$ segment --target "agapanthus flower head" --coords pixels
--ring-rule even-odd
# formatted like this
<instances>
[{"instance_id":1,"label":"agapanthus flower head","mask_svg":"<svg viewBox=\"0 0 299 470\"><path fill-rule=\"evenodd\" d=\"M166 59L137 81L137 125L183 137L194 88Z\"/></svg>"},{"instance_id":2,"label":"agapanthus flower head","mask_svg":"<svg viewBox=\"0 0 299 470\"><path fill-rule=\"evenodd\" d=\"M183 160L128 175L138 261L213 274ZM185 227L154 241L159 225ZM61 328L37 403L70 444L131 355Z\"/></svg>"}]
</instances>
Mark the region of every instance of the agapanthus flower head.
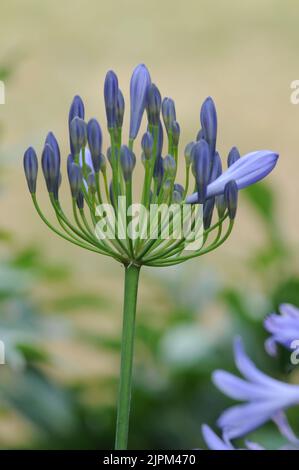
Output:
<instances>
[{"instance_id":1,"label":"agapanthus flower head","mask_svg":"<svg viewBox=\"0 0 299 470\"><path fill-rule=\"evenodd\" d=\"M184 158L180 149L183 133L177 119L174 99L167 97L163 99L156 85L152 84L148 69L143 63L134 68L130 83L130 126L127 141L123 129L125 114L125 103L115 72L109 70L104 81L104 99L108 127L107 140L103 134L100 123L93 117L86 125L84 103L78 95L74 98L70 108L68 122L71 152L67 159L67 173L72 196L72 215L63 210L59 189L63 174L59 144L53 133L48 133L42 155L42 167L51 204L60 227L53 226L43 214L36 197L37 159L32 148L24 154L24 169L29 190L38 213L53 231L69 241L94 252L107 255L126 265L171 266L204 254L219 247L231 233L236 217L238 191L266 176L275 166L278 156L275 152L267 151L252 152L240 158L237 150L233 147L228 158L229 167L223 172L221 158L217 150L217 116L213 98L207 98L201 107L200 116L201 128L196 141L184 145ZM140 231L134 239L130 240L134 207L139 202L147 212L162 205L168 209L156 223L150 213L147 218L140 212L136 225ZM114 225L114 236L104 240L98 229L104 218L109 229ZM185 164L185 180L183 185L176 179L181 158ZM116 221L106 220L102 204L109 204ZM143 116L147 116L147 122L142 130L141 147L138 153L137 140ZM138 200L135 199L140 185L136 185L136 179L143 180ZM140 171L134 171L136 165L140 165ZM185 227L189 227L188 233L183 232ZM106 157L110 163L106 167Z\"/></svg>"},{"instance_id":2,"label":"agapanthus flower head","mask_svg":"<svg viewBox=\"0 0 299 470\"><path fill-rule=\"evenodd\" d=\"M273 313L267 316L264 322L265 329L272 335L267 339L265 344L267 352L271 355L276 355L277 351L277 343L288 349L294 348L294 342L299 342L299 309L293 305L289 304L281 304L279 308L280 314L281 315Z\"/></svg>"},{"instance_id":3,"label":"agapanthus flower head","mask_svg":"<svg viewBox=\"0 0 299 470\"><path fill-rule=\"evenodd\" d=\"M222 413L218 421L218 425L223 431L228 440L242 436L256 429L269 420L281 420L281 413L286 409L299 403L299 385L288 384L273 378L260 371L254 364L246 354L242 342L240 338L236 338L234 345L235 361L237 367L244 377L244 379L225 371L220 370L213 372L213 382L221 391L232 399L245 402L245 403L233 406Z\"/></svg>"}]
</instances>

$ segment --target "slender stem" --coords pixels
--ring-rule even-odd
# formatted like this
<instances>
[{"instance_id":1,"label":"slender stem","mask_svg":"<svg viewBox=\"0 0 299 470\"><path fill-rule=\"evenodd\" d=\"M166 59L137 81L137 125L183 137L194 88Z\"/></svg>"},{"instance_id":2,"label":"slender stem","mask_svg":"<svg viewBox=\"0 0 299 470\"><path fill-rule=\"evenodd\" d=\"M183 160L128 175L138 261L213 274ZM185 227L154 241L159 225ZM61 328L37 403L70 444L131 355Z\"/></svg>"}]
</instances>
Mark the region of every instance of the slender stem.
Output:
<instances>
[{"instance_id":1,"label":"slender stem","mask_svg":"<svg viewBox=\"0 0 299 470\"><path fill-rule=\"evenodd\" d=\"M122 336L121 355L120 378L117 417L116 431L115 450L123 450L127 449L131 394L132 372L133 359L134 339L135 321L137 297L139 275L140 267L130 264L125 269L124 307L123 312L123 325Z\"/></svg>"}]
</instances>

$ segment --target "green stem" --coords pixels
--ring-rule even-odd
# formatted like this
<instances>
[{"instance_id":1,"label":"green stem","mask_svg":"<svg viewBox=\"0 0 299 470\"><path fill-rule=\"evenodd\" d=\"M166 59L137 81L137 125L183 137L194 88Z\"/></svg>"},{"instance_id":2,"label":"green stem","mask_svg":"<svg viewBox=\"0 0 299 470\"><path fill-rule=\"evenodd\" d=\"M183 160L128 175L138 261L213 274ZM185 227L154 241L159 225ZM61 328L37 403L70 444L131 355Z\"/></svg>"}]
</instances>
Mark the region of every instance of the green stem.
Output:
<instances>
[{"instance_id":1,"label":"green stem","mask_svg":"<svg viewBox=\"0 0 299 470\"><path fill-rule=\"evenodd\" d=\"M127 446L129 425L130 406L131 396L132 371L133 359L134 339L135 321L137 297L139 275L140 267L130 264L125 269L124 307L123 312L123 328L122 333L121 356L120 377L118 403L116 431L115 450L126 450Z\"/></svg>"}]
</instances>

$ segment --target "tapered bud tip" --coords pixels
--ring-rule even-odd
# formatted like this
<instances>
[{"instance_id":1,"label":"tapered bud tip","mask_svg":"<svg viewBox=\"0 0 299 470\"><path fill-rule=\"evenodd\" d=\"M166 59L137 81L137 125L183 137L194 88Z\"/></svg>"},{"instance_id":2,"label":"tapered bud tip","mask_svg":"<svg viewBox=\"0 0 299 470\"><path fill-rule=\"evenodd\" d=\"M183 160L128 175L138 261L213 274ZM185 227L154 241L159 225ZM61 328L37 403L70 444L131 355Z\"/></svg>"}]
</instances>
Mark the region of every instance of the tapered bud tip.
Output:
<instances>
[{"instance_id":1,"label":"tapered bud tip","mask_svg":"<svg viewBox=\"0 0 299 470\"><path fill-rule=\"evenodd\" d=\"M237 209L238 193L238 188L237 184L235 180L230 180L226 185L224 191L225 204L226 204L228 211L229 217L232 221L235 217Z\"/></svg>"},{"instance_id":2,"label":"tapered bud tip","mask_svg":"<svg viewBox=\"0 0 299 470\"><path fill-rule=\"evenodd\" d=\"M170 98L165 97L162 103L162 113L164 124L168 134L172 131L171 126L174 121L176 121L176 114L175 105L174 101Z\"/></svg>"},{"instance_id":3,"label":"tapered bud tip","mask_svg":"<svg viewBox=\"0 0 299 470\"><path fill-rule=\"evenodd\" d=\"M86 124L84 120L78 117L76 117L71 121L70 128L70 137L72 146L75 154L79 154L80 150L84 147L85 147L87 140L87 128Z\"/></svg>"},{"instance_id":4,"label":"tapered bud tip","mask_svg":"<svg viewBox=\"0 0 299 470\"><path fill-rule=\"evenodd\" d=\"M171 127L172 136L173 138L173 142L174 146L178 146L180 134L180 127L177 121L173 121Z\"/></svg>"},{"instance_id":5,"label":"tapered bud tip","mask_svg":"<svg viewBox=\"0 0 299 470\"><path fill-rule=\"evenodd\" d=\"M106 75L104 85L104 96L106 112L108 128L110 129L116 127L116 114L118 94L118 79L115 73L111 69Z\"/></svg>"},{"instance_id":6,"label":"tapered bud tip","mask_svg":"<svg viewBox=\"0 0 299 470\"><path fill-rule=\"evenodd\" d=\"M74 163L70 165L68 173L70 187L71 189L71 193L73 198L77 199L81 187L82 179L82 171L80 167L76 164Z\"/></svg>"},{"instance_id":7,"label":"tapered bud tip","mask_svg":"<svg viewBox=\"0 0 299 470\"><path fill-rule=\"evenodd\" d=\"M124 97L120 89L118 89L117 101L116 106L116 123L118 128L121 128L123 124L124 113L125 109L125 104Z\"/></svg>"},{"instance_id":8,"label":"tapered bud tip","mask_svg":"<svg viewBox=\"0 0 299 470\"><path fill-rule=\"evenodd\" d=\"M240 158L240 154L238 149L236 148L238 147L232 147L232 148L229 153L227 159L227 163L228 167L229 167L233 164Z\"/></svg>"},{"instance_id":9,"label":"tapered bud tip","mask_svg":"<svg viewBox=\"0 0 299 470\"><path fill-rule=\"evenodd\" d=\"M204 138L208 143L212 154L214 154L216 145L217 131L217 117L216 108L214 102L210 96L204 102L201 108L200 117L201 124Z\"/></svg>"},{"instance_id":10,"label":"tapered bud tip","mask_svg":"<svg viewBox=\"0 0 299 470\"><path fill-rule=\"evenodd\" d=\"M144 64L139 64L134 70L131 78L130 85L130 103L131 107L130 112L130 139L135 139L138 133L141 123L142 118L145 108L147 100L148 89L151 84L151 80L149 72L147 68Z\"/></svg>"},{"instance_id":11,"label":"tapered bud tip","mask_svg":"<svg viewBox=\"0 0 299 470\"><path fill-rule=\"evenodd\" d=\"M141 145L146 159L150 159L152 155L153 145L153 138L150 132L146 132L143 136L142 138Z\"/></svg>"},{"instance_id":12,"label":"tapered bud tip","mask_svg":"<svg viewBox=\"0 0 299 470\"><path fill-rule=\"evenodd\" d=\"M31 194L34 194L36 191L36 185L38 170L38 162L35 150L31 147L30 147L25 151L23 161L25 175L27 182L28 188Z\"/></svg>"},{"instance_id":13,"label":"tapered bud tip","mask_svg":"<svg viewBox=\"0 0 299 470\"><path fill-rule=\"evenodd\" d=\"M96 119L92 119L88 122L87 127L87 138L89 147L94 168L96 172L99 171L98 165L100 154L101 156L102 148L102 133L101 128L97 120Z\"/></svg>"},{"instance_id":14,"label":"tapered bud tip","mask_svg":"<svg viewBox=\"0 0 299 470\"><path fill-rule=\"evenodd\" d=\"M121 148L120 153L120 162L124 178L126 182L130 180L135 166L136 160L136 158L133 152L125 145L124 144Z\"/></svg>"},{"instance_id":15,"label":"tapered bud tip","mask_svg":"<svg viewBox=\"0 0 299 470\"><path fill-rule=\"evenodd\" d=\"M170 177L174 177L176 173L176 164L175 159L170 155L168 155L164 158L163 163L164 170Z\"/></svg>"},{"instance_id":16,"label":"tapered bud tip","mask_svg":"<svg viewBox=\"0 0 299 470\"><path fill-rule=\"evenodd\" d=\"M160 124L159 123L160 114L162 101L160 92L159 91L155 84L151 84L148 88L147 100L146 107L148 118L149 124L156 125Z\"/></svg>"}]
</instances>

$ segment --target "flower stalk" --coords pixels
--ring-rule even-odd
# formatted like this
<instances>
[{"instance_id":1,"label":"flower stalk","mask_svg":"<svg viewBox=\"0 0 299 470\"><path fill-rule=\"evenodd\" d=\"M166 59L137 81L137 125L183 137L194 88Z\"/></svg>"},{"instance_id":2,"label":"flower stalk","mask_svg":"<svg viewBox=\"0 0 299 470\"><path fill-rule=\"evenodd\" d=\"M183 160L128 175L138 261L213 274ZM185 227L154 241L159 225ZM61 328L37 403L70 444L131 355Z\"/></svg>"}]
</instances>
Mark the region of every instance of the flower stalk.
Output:
<instances>
[{"instance_id":1,"label":"flower stalk","mask_svg":"<svg viewBox=\"0 0 299 470\"><path fill-rule=\"evenodd\" d=\"M134 338L138 285L139 279L140 267L132 264L125 267L124 305L123 310L123 326L122 331L121 358L118 401L116 431L115 446L115 450L123 450L127 449L129 426L132 382L133 355L134 349Z\"/></svg>"}]
</instances>

